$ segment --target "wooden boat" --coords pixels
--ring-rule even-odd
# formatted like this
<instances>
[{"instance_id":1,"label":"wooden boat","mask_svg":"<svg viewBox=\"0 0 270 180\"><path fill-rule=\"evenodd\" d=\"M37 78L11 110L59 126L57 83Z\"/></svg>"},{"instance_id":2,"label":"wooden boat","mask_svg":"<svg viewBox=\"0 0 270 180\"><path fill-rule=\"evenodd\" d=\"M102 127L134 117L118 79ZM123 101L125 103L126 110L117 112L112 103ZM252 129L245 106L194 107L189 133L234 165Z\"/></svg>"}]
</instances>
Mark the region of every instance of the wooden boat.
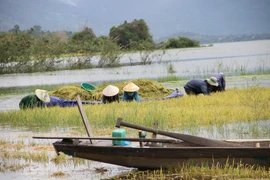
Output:
<instances>
[{"instance_id":1,"label":"wooden boat","mask_svg":"<svg viewBox=\"0 0 270 180\"><path fill-rule=\"evenodd\" d=\"M270 139L252 140L216 140L183 134L158 130L154 128L149 128L125 122L119 117L115 126L119 128L122 126L139 130L139 138L113 137L93 137L92 133L83 109L80 102L79 108L89 137L35 137L33 138L48 139L63 139L52 143L58 155L61 152L65 154L80 158L129 167L141 169L152 169L178 167L185 165L208 166L218 165L221 167L227 165L237 166L238 165L246 165L270 167ZM152 138L147 138L142 135L142 131L150 132L153 133ZM128 142L132 142L127 145L124 143L119 145L115 145L114 141ZM157 135L162 135L167 137L161 139L157 138Z\"/></svg>"}]
</instances>

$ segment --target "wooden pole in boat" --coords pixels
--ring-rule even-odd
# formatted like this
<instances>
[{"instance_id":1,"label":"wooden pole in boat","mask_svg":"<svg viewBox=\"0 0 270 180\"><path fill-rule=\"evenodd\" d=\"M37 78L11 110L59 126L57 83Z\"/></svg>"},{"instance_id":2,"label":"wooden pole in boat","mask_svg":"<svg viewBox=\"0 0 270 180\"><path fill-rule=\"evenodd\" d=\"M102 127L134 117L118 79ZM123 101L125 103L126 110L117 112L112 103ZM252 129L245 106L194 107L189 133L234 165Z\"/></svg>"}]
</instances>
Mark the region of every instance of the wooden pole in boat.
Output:
<instances>
[{"instance_id":1,"label":"wooden pole in boat","mask_svg":"<svg viewBox=\"0 0 270 180\"><path fill-rule=\"evenodd\" d=\"M149 128L142 126L137 125L129 123L123 121L122 118L118 118L117 120L116 127L120 128L120 126L123 126L135 129L141 130L158 134L174 138L182 140L193 144L196 145L208 147L241 147L241 145L234 143L227 142L223 141L216 140L205 138L189 135L177 133L174 133L160 130Z\"/></svg>"},{"instance_id":2,"label":"wooden pole in boat","mask_svg":"<svg viewBox=\"0 0 270 180\"><path fill-rule=\"evenodd\" d=\"M79 95L77 95L77 103L79 110L80 113L84 124L85 126L88 137L94 137L92 131L87 117L84 109L82 103L81 99ZM94 140L90 139L89 139L91 144L94 144L95 142Z\"/></svg>"},{"instance_id":3,"label":"wooden pole in boat","mask_svg":"<svg viewBox=\"0 0 270 180\"><path fill-rule=\"evenodd\" d=\"M154 129L158 129L158 121L156 119L154 122ZM156 133L153 133L152 136L152 138L156 138Z\"/></svg>"}]
</instances>

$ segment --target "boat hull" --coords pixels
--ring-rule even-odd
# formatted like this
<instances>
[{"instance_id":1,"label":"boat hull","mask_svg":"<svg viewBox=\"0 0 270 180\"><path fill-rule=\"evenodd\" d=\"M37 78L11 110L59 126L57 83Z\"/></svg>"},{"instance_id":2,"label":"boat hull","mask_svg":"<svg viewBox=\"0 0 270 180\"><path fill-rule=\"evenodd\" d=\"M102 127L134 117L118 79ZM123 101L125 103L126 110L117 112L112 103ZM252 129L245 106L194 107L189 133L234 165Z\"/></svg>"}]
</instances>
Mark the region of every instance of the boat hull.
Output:
<instances>
[{"instance_id":1,"label":"boat hull","mask_svg":"<svg viewBox=\"0 0 270 180\"><path fill-rule=\"evenodd\" d=\"M65 154L75 157L123 166L141 169L157 169L162 168L177 167L185 165L206 166L210 166L217 165L221 166L230 165L236 166L240 165L256 165L269 167L270 163L270 148L266 147L262 147L258 148L254 147L204 147L151 147L127 146L129 147L121 146L112 146L85 144L64 144L61 142L56 142L53 144L57 153L62 152Z\"/></svg>"}]
</instances>

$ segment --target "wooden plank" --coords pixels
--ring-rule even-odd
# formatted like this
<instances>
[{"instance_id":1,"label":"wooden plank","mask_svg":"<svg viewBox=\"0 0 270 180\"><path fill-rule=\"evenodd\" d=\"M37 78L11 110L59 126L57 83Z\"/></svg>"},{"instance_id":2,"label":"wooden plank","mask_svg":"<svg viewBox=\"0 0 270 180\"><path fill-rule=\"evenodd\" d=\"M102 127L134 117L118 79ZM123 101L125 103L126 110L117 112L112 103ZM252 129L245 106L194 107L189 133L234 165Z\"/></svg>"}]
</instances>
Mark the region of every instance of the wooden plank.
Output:
<instances>
[{"instance_id":1,"label":"wooden plank","mask_svg":"<svg viewBox=\"0 0 270 180\"><path fill-rule=\"evenodd\" d=\"M117 120L116 127L120 128L122 126L145 131L154 133L162 135L173 138L179 139L192 144L201 146L218 147L238 147L242 145L240 144L231 142L216 140L206 138L195 136L190 135L186 134L176 133L159 130L153 129L154 128L149 128L126 122L123 121L122 118L118 118Z\"/></svg>"},{"instance_id":2,"label":"wooden plank","mask_svg":"<svg viewBox=\"0 0 270 180\"><path fill-rule=\"evenodd\" d=\"M154 122L154 129L158 129L158 121L156 119ZM152 138L155 139L157 134L154 132L153 131Z\"/></svg>"},{"instance_id":3,"label":"wooden plank","mask_svg":"<svg viewBox=\"0 0 270 180\"><path fill-rule=\"evenodd\" d=\"M224 141L235 142L254 142L269 141L270 143L270 139L228 139Z\"/></svg>"},{"instance_id":4,"label":"wooden plank","mask_svg":"<svg viewBox=\"0 0 270 180\"><path fill-rule=\"evenodd\" d=\"M168 143L172 143L183 142L178 140L172 139L159 139L143 138L127 138L111 137L41 137L35 136L32 138L37 139L74 139L87 140L91 139L92 140L124 140L136 142L142 141L143 142L159 142Z\"/></svg>"},{"instance_id":5,"label":"wooden plank","mask_svg":"<svg viewBox=\"0 0 270 180\"><path fill-rule=\"evenodd\" d=\"M83 121L84 125L85 126L88 137L94 137L93 133L92 132L91 127L89 123L89 121L86 115L84 108L82 104L81 99L79 95L77 95L77 103L79 110L80 113ZM91 144L94 144L95 142L94 140L90 139L89 139Z\"/></svg>"}]
</instances>

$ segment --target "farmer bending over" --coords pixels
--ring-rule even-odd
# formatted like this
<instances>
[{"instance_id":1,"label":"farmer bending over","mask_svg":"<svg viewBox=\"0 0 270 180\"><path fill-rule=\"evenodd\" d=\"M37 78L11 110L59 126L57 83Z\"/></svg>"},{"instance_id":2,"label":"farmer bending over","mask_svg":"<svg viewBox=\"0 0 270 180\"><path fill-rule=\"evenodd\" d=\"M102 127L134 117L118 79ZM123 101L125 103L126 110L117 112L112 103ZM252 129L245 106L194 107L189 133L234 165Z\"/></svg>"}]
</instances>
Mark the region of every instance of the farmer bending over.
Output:
<instances>
[{"instance_id":1,"label":"farmer bending over","mask_svg":"<svg viewBox=\"0 0 270 180\"><path fill-rule=\"evenodd\" d=\"M215 77L217 79L218 85L219 86L215 86L212 88L212 92L221 91L225 91L226 86L226 82L224 74L221 72L219 73L214 73L210 76L213 77Z\"/></svg>"},{"instance_id":2,"label":"farmer bending over","mask_svg":"<svg viewBox=\"0 0 270 180\"><path fill-rule=\"evenodd\" d=\"M118 101L119 104L119 88L115 86L111 85L108 85L107 87L103 89L102 94L103 92L102 101L104 104L113 102Z\"/></svg>"},{"instance_id":3,"label":"farmer bending over","mask_svg":"<svg viewBox=\"0 0 270 180\"><path fill-rule=\"evenodd\" d=\"M217 87L218 85L217 79L214 77L210 77L210 78L205 80L199 79L195 79L188 81L184 87L185 91L187 95L197 95L201 94L206 95L210 95L211 92L213 87Z\"/></svg>"},{"instance_id":4,"label":"farmer bending over","mask_svg":"<svg viewBox=\"0 0 270 180\"><path fill-rule=\"evenodd\" d=\"M122 98L123 101L131 101L136 100L134 101L140 102L140 97L138 92L139 88L139 87L132 82L129 83L123 88L124 92Z\"/></svg>"}]
</instances>

